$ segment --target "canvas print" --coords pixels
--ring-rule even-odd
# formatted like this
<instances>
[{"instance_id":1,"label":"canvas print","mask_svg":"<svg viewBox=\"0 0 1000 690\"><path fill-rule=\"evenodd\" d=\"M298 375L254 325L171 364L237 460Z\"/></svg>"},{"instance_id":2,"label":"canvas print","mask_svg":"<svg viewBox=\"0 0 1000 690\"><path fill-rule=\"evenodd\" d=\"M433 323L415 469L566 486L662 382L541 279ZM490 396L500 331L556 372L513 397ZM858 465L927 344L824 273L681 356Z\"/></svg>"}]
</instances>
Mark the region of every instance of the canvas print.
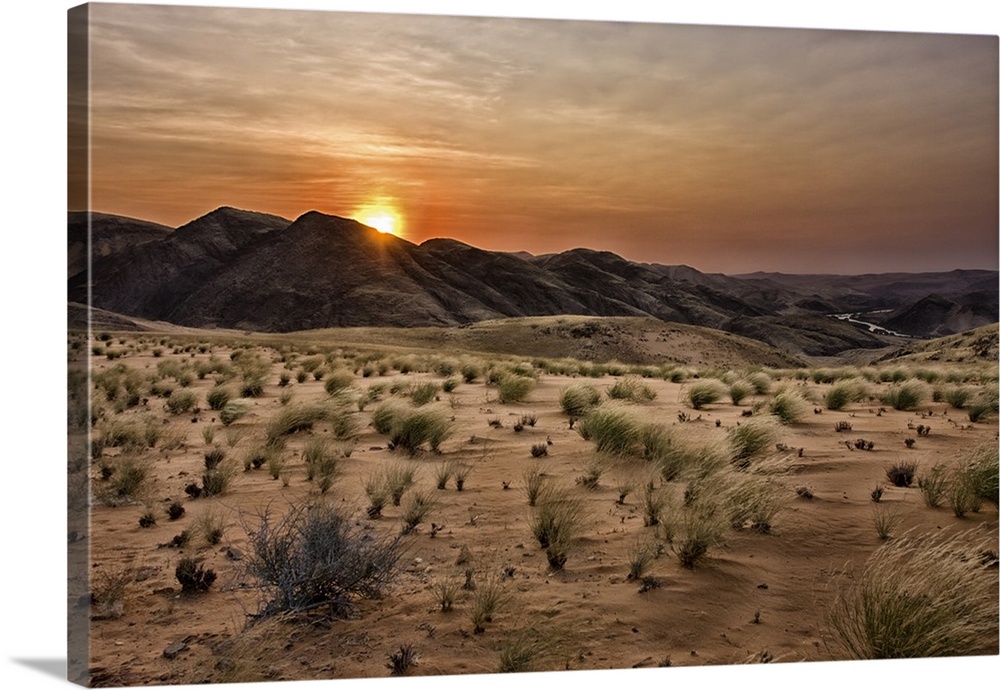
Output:
<instances>
[{"instance_id":1,"label":"canvas print","mask_svg":"<svg viewBox=\"0 0 1000 690\"><path fill-rule=\"evenodd\" d=\"M998 40L995 36L92 3L69 10L68 412L69 679L93 687L571 671L651 669L665 684L676 667L998 655Z\"/></svg>"}]
</instances>

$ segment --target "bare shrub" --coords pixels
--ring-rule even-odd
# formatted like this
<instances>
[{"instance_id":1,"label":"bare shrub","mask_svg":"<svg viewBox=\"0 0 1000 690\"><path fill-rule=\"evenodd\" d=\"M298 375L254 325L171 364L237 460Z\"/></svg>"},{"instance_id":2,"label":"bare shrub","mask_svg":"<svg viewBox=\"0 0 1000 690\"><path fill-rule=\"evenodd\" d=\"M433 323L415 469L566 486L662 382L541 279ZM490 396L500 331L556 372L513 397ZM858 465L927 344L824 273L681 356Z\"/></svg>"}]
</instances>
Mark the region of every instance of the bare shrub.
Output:
<instances>
[{"instance_id":1,"label":"bare shrub","mask_svg":"<svg viewBox=\"0 0 1000 690\"><path fill-rule=\"evenodd\" d=\"M398 537L384 537L365 529L355 527L351 518L330 505L313 503L292 508L283 518L276 519L267 509L258 516L257 525L244 525L248 538L248 551L243 562L247 574L264 593L256 618L264 618L282 613L299 614L318 614L330 618L339 618L350 613L358 599L380 597L385 588L395 577L402 550Z\"/></svg>"}]
</instances>

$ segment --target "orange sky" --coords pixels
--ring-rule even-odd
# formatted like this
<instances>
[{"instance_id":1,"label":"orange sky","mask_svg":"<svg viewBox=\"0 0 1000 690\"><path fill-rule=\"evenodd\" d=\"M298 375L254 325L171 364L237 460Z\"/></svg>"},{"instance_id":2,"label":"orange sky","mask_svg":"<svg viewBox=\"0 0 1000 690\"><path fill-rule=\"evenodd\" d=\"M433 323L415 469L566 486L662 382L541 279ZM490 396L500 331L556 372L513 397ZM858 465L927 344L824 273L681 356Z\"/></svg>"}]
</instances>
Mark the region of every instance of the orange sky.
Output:
<instances>
[{"instance_id":1,"label":"orange sky","mask_svg":"<svg viewBox=\"0 0 1000 690\"><path fill-rule=\"evenodd\" d=\"M377 198L392 200L403 215L405 236L413 242L445 235L488 249L546 253L582 246L613 251L633 260L690 265L705 271L859 272L998 267L998 49L997 37L778 29L726 28L600 22L472 18L98 4L91 6L93 154L92 209L179 225L224 204L294 218L311 209L348 217Z\"/></svg>"}]
</instances>

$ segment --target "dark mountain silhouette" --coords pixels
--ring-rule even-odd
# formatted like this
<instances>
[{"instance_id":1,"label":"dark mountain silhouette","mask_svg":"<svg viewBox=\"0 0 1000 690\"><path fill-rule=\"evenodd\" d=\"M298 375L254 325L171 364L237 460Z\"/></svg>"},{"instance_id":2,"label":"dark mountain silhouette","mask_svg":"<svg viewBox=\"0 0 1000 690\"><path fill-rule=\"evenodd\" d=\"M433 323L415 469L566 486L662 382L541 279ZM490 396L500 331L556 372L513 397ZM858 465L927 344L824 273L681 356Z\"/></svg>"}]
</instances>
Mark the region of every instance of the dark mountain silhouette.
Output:
<instances>
[{"instance_id":1,"label":"dark mountain silhouette","mask_svg":"<svg viewBox=\"0 0 1000 690\"><path fill-rule=\"evenodd\" d=\"M87 243L89 230L91 245L91 254L96 259L121 252L130 247L134 247L154 240L163 239L174 230L170 227L154 223L109 214L78 212L68 212L68 277L71 278L87 269Z\"/></svg>"},{"instance_id":2,"label":"dark mountain silhouette","mask_svg":"<svg viewBox=\"0 0 1000 690\"><path fill-rule=\"evenodd\" d=\"M343 218L310 211L295 220L223 207L172 231L131 219L103 220L108 228L107 253L93 257L92 306L125 315L195 327L223 327L275 332L345 326L459 326L496 318L560 315L653 317L660 320L721 329L760 340L797 354L830 355L846 349L884 347L888 340L820 314L870 308L899 309L925 296L935 287L967 301L954 304L978 316L996 302L996 272L983 271L877 276L815 276L809 279L781 274L756 274L740 277L701 273L690 267L635 263L609 252L581 249L539 256L483 250L452 239L433 239L418 245ZM69 300L86 302L87 274L77 271L69 280ZM71 215L71 243L75 232Z\"/></svg>"},{"instance_id":3,"label":"dark mountain silhouette","mask_svg":"<svg viewBox=\"0 0 1000 690\"><path fill-rule=\"evenodd\" d=\"M967 331L997 321L998 307L997 296L984 291L978 291L959 296L954 301L937 294L931 294L907 306L894 310L879 320L879 324L894 331L929 337L939 337Z\"/></svg>"}]
</instances>

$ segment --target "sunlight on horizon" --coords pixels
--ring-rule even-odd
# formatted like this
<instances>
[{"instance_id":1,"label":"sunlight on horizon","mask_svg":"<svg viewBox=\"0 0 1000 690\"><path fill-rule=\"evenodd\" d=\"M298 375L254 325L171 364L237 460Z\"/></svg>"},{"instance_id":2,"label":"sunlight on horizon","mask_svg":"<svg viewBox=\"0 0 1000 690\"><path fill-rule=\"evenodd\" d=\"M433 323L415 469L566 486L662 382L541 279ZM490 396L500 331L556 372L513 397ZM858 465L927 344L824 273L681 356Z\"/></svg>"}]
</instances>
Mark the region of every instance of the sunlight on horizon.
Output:
<instances>
[{"instance_id":1,"label":"sunlight on horizon","mask_svg":"<svg viewBox=\"0 0 1000 690\"><path fill-rule=\"evenodd\" d=\"M381 233L401 237L403 233L403 217L391 202L379 200L378 201L366 204L355 211L353 217L359 222L375 229Z\"/></svg>"}]
</instances>

